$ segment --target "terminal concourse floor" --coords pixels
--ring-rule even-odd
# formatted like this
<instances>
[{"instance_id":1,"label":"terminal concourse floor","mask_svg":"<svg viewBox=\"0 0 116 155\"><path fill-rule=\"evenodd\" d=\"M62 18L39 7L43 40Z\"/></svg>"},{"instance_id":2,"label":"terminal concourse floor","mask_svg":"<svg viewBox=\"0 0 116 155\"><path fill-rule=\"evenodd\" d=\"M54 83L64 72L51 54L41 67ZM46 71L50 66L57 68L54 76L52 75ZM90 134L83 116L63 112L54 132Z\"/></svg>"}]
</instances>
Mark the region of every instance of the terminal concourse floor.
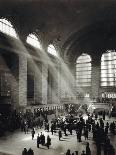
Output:
<instances>
[{"instance_id":1,"label":"terminal concourse floor","mask_svg":"<svg viewBox=\"0 0 116 155\"><path fill-rule=\"evenodd\" d=\"M19 130L14 132L15 133L7 133L6 136L2 137L0 137L0 155L3 155L2 151L3 152L7 154L3 154L5 155L21 155L22 153L23 148L25 147L28 149L31 147L34 151L34 155L65 155L67 149L70 149L72 153L77 150L79 151L79 155L81 154L82 150L85 150L86 146L87 141L88 142L90 143L90 147L92 152L92 155L96 155L96 146L93 140L92 139L92 134L89 134L89 140L85 140L85 139L82 135L82 141L81 143L77 142L76 135L76 134L73 130L73 135L64 136L64 134L63 133L63 137L60 142L58 138L58 133L56 133L53 135L51 135L51 132L46 132L42 129L36 129L36 133L34 139L32 140L31 136L31 132L30 132L27 134L23 133L25 132L20 132ZM37 148L36 140L38 132L39 133L43 132L46 138L49 133L51 140L52 146L51 144L49 151L46 146L41 146L40 144L40 148ZM115 148L116 151L116 135L114 136L110 134L109 134L111 141L111 142ZM115 120L114 118L109 121ZM106 120L105 123L107 120L106 118Z\"/></svg>"}]
</instances>

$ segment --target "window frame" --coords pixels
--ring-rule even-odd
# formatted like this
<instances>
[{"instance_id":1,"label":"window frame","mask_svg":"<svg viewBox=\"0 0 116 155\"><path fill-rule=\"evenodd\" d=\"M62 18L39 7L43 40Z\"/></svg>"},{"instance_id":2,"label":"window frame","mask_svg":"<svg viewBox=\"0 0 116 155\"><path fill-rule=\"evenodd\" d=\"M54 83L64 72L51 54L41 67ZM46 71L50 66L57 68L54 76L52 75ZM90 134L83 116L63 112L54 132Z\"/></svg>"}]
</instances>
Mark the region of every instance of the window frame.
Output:
<instances>
[{"instance_id":1,"label":"window frame","mask_svg":"<svg viewBox=\"0 0 116 155\"><path fill-rule=\"evenodd\" d=\"M114 50L109 50L107 51L105 52L107 53L103 53L101 59L101 74L100 79L101 83L101 87L116 87L116 62L115 64L116 58L115 59L116 55L116 51Z\"/></svg>"},{"instance_id":2,"label":"window frame","mask_svg":"<svg viewBox=\"0 0 116 155\"><path fill-rule=\"evenodd\" d=\"M7 34L7 35L12 37L16 39L18 39L18 36L14 27L10 21L5 18L0 18L0 23L1 27L0 25L0 31L5 34Z\"/></svg>"},{"instance_id":3,"label":"window frame","mask_svg":"<svg viewBox=\"0 0 116 155\"><path fill-rule=\"evenodd\" d=\"M41 49L41 44L38 38L38 36L34 33L30 33L27 37L26 39L26 43L30 45L35 48L40 49Z\"/></svg>"},{"instance_id":4,"label":"window frame","mask_svg":"<svg viewBox=\"0 0 116 155\"><path fill-rule=\"evenodd\" d=\"M76 86L79 87L77 86L82 87L90 87L91 85L91 74L92 70L91 59L90 55L89 55L85 53L84 53L78 57L76 61Z\"/></svg>"}]
</instances>

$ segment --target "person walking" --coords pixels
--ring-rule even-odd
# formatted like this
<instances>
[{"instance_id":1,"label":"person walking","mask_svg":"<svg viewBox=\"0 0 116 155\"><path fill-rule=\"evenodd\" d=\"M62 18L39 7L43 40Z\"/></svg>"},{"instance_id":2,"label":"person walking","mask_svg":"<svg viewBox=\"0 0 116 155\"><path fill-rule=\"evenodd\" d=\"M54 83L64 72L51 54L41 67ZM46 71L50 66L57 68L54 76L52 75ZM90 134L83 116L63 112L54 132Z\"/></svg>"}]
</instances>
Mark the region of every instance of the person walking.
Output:
<instances>
[{"instance_id":1,"label":"person walking","mask_svg":"<svg viewBox=\"0 0 116 155\"><path fill-rule=\"evenodd\" d=\"M35 133L34 127L31 132L32 136L32 140L33 140Z\"/></svg>"},{"instance_id":2,"label":"person walking","mask_svg":"<svg viewBox=\"0 0 116 155\"><path fill-rule=\"evenodd\" d=\"M51 132L53 136L54 131L54 127L52 123L51 128Z\"/></svg>"},{"instance_id":3,"label":"person walking","mask_svg":"<svg viewBox=\"0 0 116 155\"><path fill-rule=\"evenodd\" d=\"M84 149L81 154L82 155L86 155Z\"/></svg>"},{"instance_id":4,"label":"person walking","mask_svg":"<svg viewBox=\"0 0 116 155\"><path fill-rule=\"evenodd\" d=\"M70 150L69 148L66 153L66 155L71 155Z\"/></svg>"},{"instance_id":5,"label":"person walking","mask_svg":"<svg viewBox=\"0 0 116 155\"><path fill-rule=\"evenodd\" d=\"M40 137L38 133L37 140L37 148L39 148L40 141Z\"/></svg>"},{"instance_id":6,"label":"person walking","mask_svg":"<svg viewBox=\"0 0 116 155\"><path fill-rule=\"evenodd\" d=\"M106 114L104 109L103 114L103 120L105 120L105 116Z\"/></svg>"},{"instance_id":7,"label":"person walking","mask_svg":"<svg viewBox=\"0 0 116 155\"><path fill-rule=\"evenodd\" d=\"M85 139L86 140L87 139L88 141L88 129L86 128L84 133Z\"/></svg>"},{"instance_id":8,"label":"person walking","mask_svg":"<svg viewBox=\"0 0 116 155\"><path fill-rule=\"evenodd\" d=\"M75 155L78 155L78 151L75 151Z\"/></svg>"},{"instance_id":9,"label":"person walking","mask_svg":"<svg viewBox=\"0 0 116 155\"><path fill-rule=\"evenodd\" d=\"M27 155L34 155L34 151L30 148L28 151Z\"/></svg>"},{"instance_id":10,"label":"person walking","mask_svg":"<svg viewBox=\"0 0 116 155\"><path fill-rule=\"evenodd\" d=\"M51 145L51 139L48 134L47 139L47 147L49 150L49 146Z\"/></svg>"},{"instance_id":11,"label":"person walking","mask_svg":"<svg viewBox=\"0 0 116 155\"><path fill-rule=\"evenodd\" d=\"M87 143L86 150L86 155L91 155L91 151L89 145L89 143Z\"/></svg>"},{"instance_id":12,"label":"person walking","mask_svg":"<svg viewBox=\"0 0 116 155\"><path fill-rule=\"evenodd\" d=\"M42 146L45 145L45 137L43 133L41 137L41 142Z\"/></svg>"},{"instance_id":13,"label":"person walking","mask_svg":"<svg viewBox=\"0 0 116 155\"><path fill-rule=\"evenodd\" d=\"M59 131L59 141L61 139L62 135L62 133L60 129Z\"/></svg>"},{"instance_id":14,"label":"person walking","mask_svg":"<svg viewBox=\"0 0 116 155\"><path fill-rule=\"evenodd\" d=\"M27 155L27 149L25 147L22 152L22 155Z\"/></svg>"}]
</instances>

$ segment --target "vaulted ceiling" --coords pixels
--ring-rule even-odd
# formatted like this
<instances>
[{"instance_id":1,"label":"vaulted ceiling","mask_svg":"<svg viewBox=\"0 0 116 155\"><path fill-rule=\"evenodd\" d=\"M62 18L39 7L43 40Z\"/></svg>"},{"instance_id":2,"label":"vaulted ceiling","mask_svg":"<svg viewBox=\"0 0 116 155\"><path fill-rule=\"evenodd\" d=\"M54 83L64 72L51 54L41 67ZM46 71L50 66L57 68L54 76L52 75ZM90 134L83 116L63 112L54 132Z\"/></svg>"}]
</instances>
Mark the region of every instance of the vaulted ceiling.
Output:
<instances>
[{"instance_id":1,"label":"vaulted ceiling","mask_svg":"<svg viewBox=\"0 0 116 155\"><path fill-rule=\"evenodd\" d=\"M0 0L0 16L5 17L12 21L19 34L26 36L31 32L35 31L35 32L40 34L43 40L49 43L53 41L62 49L62 55L66 57L67 56L71 57L73 61L81 52L87 52L93 55L97 53L99 56L99 52L107 49L108 48L112 49L116 48L115 42L116 42L116 0Z\"/></svg>"}]
</instances>

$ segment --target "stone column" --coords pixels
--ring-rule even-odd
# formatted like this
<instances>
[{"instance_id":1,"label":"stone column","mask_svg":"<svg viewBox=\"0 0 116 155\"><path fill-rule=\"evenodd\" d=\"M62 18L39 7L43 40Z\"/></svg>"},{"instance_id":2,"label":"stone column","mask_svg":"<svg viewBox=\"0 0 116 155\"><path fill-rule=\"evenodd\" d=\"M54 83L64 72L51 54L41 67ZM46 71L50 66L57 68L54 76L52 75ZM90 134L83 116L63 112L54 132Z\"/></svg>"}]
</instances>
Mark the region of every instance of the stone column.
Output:
<instances>
[{"instance_id":1,"label":"stone column","mask_svg":"<svg viewBox=\"0 0 116 155\"><path fill-rule=\"evenodd\" d=\"M12 64L11 71L12 73L10 81L9 81L11 86L11 90L12 102L12 106L13 104L14 108L18 108L19 106L19 55L18 54L14 54L14 57L13 55L11 62L12 60Z\"/></svg>"},{"instance_id":2,"label":"stone column","mask_svg":"<svg viewBox=\"0 0 116 155\"><path fill-rule=\"evenodd\" d=\"M42 104L47 104L47 96L48 82L47 80L48 76L48 65L44 63L42 65Z\"/></svg>"},{"instance_id":3,"label":"stone column","mask_svg":"<svg viewBox=\"0 0 116 155\"><path fill-rule=\"evenodd\" d=\"M5 96L9 95L9 97L5 99L5 100L1 98L0 101L2 104L11 103L12 106L16 108L16 107L20 106L18 104L19 100L18 95L18 67L19 63L18 62L18 56L14 54L11 54L9 58L9 53L3 53L5 54L0 54L0 84L1 96L2 96L6 97ZM12 64L9 65L7 61L6 57L8 57L10 61L8 61Z\"/></svg>"},{"instance_id":4,"label":"stone column","mask_svg":"<svg viewBox=\"0 0 116 155\"><path fill-rule=\"evenodd\" d=\"M52 72L52 82L51 80L52 84L52 103L54 104L58 104L58 66L55 66L54 64L54 68ZM56 63L56 65L57 65L57 64Z\"/></svg>"},{"instance_id":5,"label":"stone column","mask_svg":"<svg viewBox=\"0 0 116 155\"><path fill-rule=\"evenodd\" d=\"M47 102L48 104L52 104L52 77L49 65L48 68L48 76L47 81L48 79L47 84L48 88L47 89Z\"/></svg>"},{"instance_id":6,"label":"stone column","mask_svg":"<svg viewBox=\"0 0 116 155\"><path fill-rule=\"evenodd\" d=\"M37 104L41 104L42 102L42 63L40 62L36 62L36 64L35 69L36 67L35 71L34 76L35 74L34 79L34 93L35 103Z\"/></svg>"},{"instance_id":7,"label":"stone column","mask_svg":"<svg viewBox=\"0 0 116 155\"><path fill-rule=\"evenodd\" d=\"M60 74L59 69L60 69L58 65L60 65L56 62L57 63L52 65L54 66L50 66L49 64L48 71L48 103L52 104L56 104L60 103L59 96L59 90L60 92L59 88L60 84L59 86L60 82L59 84L60 80L59 81L60 76L59 78Z\"/></svg>"},{"instance_id":8,"label":"stone column","mask_svg":"<svg viewBox=\"0 0 116 155\"><path fill-rule=\"evenodd\" d=\"M58 74L58 89L57 87L58 91L57 89L58 93L57 91L58 95L57 93L58 99L58 105L60 103L61 97L61 86L60 88L61 84L61 66L59 62L58 64L57 70Z\"/></svg>"},{"instance_id":9,"label":"stone column","mask_svg":"<svg viewBox=\"0 0 116 155\"><path fill-rule=\"evenodd\" d=\"M91 79L91 90L92 92L91 97L94 98L98 98L99 97L100 83L101 79L100 81L101 73L101 57L100 56L98 57L93 58L95 57L92 58L92 64L91 62L92 66Z\"/></svg>"},{"instance_id":10,"label":"stone column","mask_svg":"<svg viewBox=\"0 0 116 155\"><path fill-rule=\"evenodd\" d=\"M19 106L26 106L27 104L27 57L23 54L19 54Z\"/></svg>"},{"instance_id":11,"label":"stone column","mask_svg":"<svg viewBox=\"0 0 116 155\"><path fill-rule=\"evenodd\" d=\"M70 62L70 64L68 64L69 69L70 73L71 79L69 79L69 84L71 89L71 93L73 98L76 97L76 79L75 81L76 75L76 64L74 62Z\"/></svg>"},{"instance_id":12,"label":"stone column","mask_svg":"<svg viewBox=\"0 0 116 155\"><path fill-rule=\"evenodd\" d=\"M66 85L67 81L66 83L67 79L66 80L67 76L66 78L64 74L63 64L61 64L60 73L60 91L61 89L60 95L61 99L66 97L67 89Z\"/></svg>"},{"instance_id":13,"label":"stone column","mask_svg":"<svg viewBox=\"0 0 116 155\"><path fill-rule=\"evenodd\" d=\"M61 63L61 75L60 73L61 77L61 98L67 98L69 93L69 77L70 75L68 69L69 71L67 64L62 62ZM68 72L67 73L67 71L68 71Z\"/></svg>"}]
</instances>

